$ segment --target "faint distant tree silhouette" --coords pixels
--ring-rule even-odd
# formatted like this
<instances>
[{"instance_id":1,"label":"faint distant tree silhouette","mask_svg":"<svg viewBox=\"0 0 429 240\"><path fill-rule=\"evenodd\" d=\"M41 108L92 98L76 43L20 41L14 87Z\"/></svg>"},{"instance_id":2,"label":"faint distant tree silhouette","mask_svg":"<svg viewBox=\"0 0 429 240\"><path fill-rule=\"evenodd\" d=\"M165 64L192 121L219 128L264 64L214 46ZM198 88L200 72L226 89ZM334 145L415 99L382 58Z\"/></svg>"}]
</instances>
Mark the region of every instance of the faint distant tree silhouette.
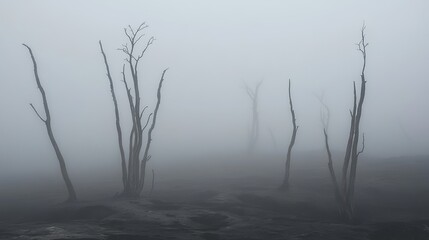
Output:
<instances>
[{"instance_id":1,"label":"faint distant tree silhouette","mask_svg":"<svg viewBox=\"0 0 429 240\"><path fill-rule=\"evenodd\" d=\"M61 173L67 188L68 192L68 197L67 202L73 202L77 200L76 192L68 174L65 161L54 136L53 131L51 125L51 117L47 99L45 90L42 85L39 77L37 64L31 48L27 44L23 44L28 50L30 54L33 65L34 70L34 74L37 86L41 94L45 113L45 119L41 116L32 103L30 103L31 108L32 108L41 121L45 124L48 135L51 143L55 151L58 160L60 165Z\"/></svg>"},{"instance_id":2,"label":"faint distant tree silhouette","mask_svg":"<svg viewBox=\"0 0 429 240\"><path fill-rule=\"evenodd\" d=\"M155 182L155 172L153 168L152 171L152 178L151 185L150 194L152 194L154 190Z\"/></svg>"},{"instance_id":3,"label":"faint distant tree silhouette","mask_svg":"<svg viewBox=\"0 0 429 240\"><path fill-rule=\"evenodd\" d=\"M325 103L322 96L319 98L321 105L322 103L321 116L321 120L323 128L323 132L324 136L325 146L328 158L328 167L332 182L333 182L334 188L335 199L336 199L338 205L338 209L341 216L345 216L346 207L344 199L343 194L338 183L333 164L332 155L330 148L328 131L330 118L330 112L329 108Z\"/></svg>"},{"instance_id":4,"label":"faint distant tree silhouette","mask_svg":"<svg viewBox=\"0 0 429 240\"><path fill-rule=\"evenodd\" d=\"M267 130L270 136L270 137L272 144L274 150L277 151L278 149L277 140L271 128L268 127Z\"/></svg>"},{"instance_id":5,"label":"faint distant tree silhouette","mask_svg":"<svg viewBox=\"0 0 429 240\"><path fill-rule=\"evenodd\" d=\"M357 44L359 52L361 52L363 59L363 65L361 71L361 80L359 101L357 103L357 94L355 81L353 84L353 95L354 97L353 110L350 110L351 120L349 134L343 163L341 184L338 183L332 163L332 157L329 145L329 140L327 131L329 122L329 109L321 98L321 101L323 108L322 112L326 112L322 115L323 131L325 139L325 145L328 157L328 165L331 177L334 185L336 201L337 201L340 216L349 221L353 220L354 216L354 194L357 168L357 164L360 154L364 151L365 145L365 138L362 133L362 148L358 151L358 146L360 134L360 124L364 100L365 99L366 87L365 71L366 67L366 58L367 54L366 49L368 45L365 38L365 25L362 26L361 33L361 41Z\"/></svg>"},{"instance_id":6,"label":"faint distant tree silhouette","mask_svg":"<svg viewBox=\"0 0 429 240\"><path fill-rule=\"evenodd\" d=\"M152 36L147 40L146 44L141 51L137 52L138 43L144 35L142 31L148 27L144 22L136 29L130 27L124 28L124 32L127 38L128 42L122 46L119 50L123 52L126 56L125 63L122 68L122 79L126 90L132 122L132 128L129 137L128 165L126 159L122 134L118 105L108 62L101 41L99 41L100 50L103 56L109 82L114 105L116 122L116 127L121 158L122 175L123 189L122 196L127 197L139 197L143 189L146 173L146 165L150 158L149 152L152 140L152 135L155 127L161 100L161 90L167 68L163 71L159 82L157 93L157 100L154 111L147 116L145 121L143 118L144 113L148 106L142 107L140 94L138 69L140 61L144 56L149 47L155 40ZM132 86L128 85L126 70L126 64L131 76ZM149 126L145 139L144 131Z\"/></svg>"},{"instance_id":7,"label":"faint distant tree silhouette","mask_svg":"<svg viewBox=\"0 0 429 240\"><path fill-rule=\"evenodd\" d=\"M252 102L252 124L249 132L248 153L252 153L254 151L258 141L259 137L259 122L258 105L259 89L262 83L262 81L260 81L255 87L254 89L250 88L247 84L246 86L246 90L249 97Z\"/></svg>"},{"instance_id":8,"label":"faint distant tree silhouette","mask_svg":"<svg viewBox=\"0 0 429 240\"><path fill-rule=\"evenodd\" d=\"M292 149L295 143L296 139L296 137L299 126L297 126L296 121L295 111L294 111L291 93L291 82L289 78L289 86L288 90L289 96L289 102L292 121L293 128L292 129L292 134L288 149L285 165L285 172L284 176L283 181L280 187L280 190L287 190L289 189L290 169L291 157Z\"/></svg>"}]
</instances>

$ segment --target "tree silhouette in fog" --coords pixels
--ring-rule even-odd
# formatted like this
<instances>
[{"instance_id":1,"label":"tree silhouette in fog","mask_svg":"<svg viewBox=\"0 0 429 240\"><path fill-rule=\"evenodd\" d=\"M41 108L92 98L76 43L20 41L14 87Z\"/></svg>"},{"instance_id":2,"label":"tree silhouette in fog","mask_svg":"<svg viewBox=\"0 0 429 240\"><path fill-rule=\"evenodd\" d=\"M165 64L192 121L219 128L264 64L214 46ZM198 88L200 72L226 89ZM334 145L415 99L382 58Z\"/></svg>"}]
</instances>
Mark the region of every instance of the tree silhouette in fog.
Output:
<instances>
[{"instance_id":1,"label":"tree silhouette in fog","mask_svg":"<svg viewBox=\"0 0 429 240\"><path fill-rule=\"evenodd\" d=\"M335 190L335 195L339 210L339 214L346 220L353 220L354 216L354 196L358 157L364 151L365 143L365 139L362 133L362 148L358 151L358 146L360 135L360 124L365 96L366 88L366 79L365 77L366 61L367 54L366 49L368 45L365 38L365 24L361 30L361 38L360 42L356 44L358 47L358 51L362 54L363 60L363 65L361 71L361 80L359 102L357 99L356 82L353 83L353 94L354 98L353 105L353 110L350 110L351 119L349 133L342 170L341 183L338 183L332 163L332 157L329 145L328 129L329 117L329 109L321 100L325 113L322 117L325 145L328 157L328 166Z\"/></svg>"},{"instance_id":2,"label":"tree silhouette in fog","mask_svg":"<svg viewBox=\"0 0 429 240\"><path fill-rule=\"evenodd\" d=\"M293 107L293 103L291 93L291 82L289 78L288 92L289 96L289 102L293 128L292 129L292 134L288 149L287 155L285 163L285 172L284 176L283 181L280 187L281 190L287 190L289 189L290 169L291 157L292 149L295 143L298 129L299 126L296 125L296 119L295 112Z\"/></svg>"},{"instance_id":3,"label":"tree silhouette in fog","mask_svg":"<svg viewBox=\"0 0 429 240\"><path fill-rule=\"evenodd\" d=\"M147 41L142 50L136 50L139 46L140 41L144 35L142 31L148 27L144 22L135 29L129 26L123 30L127 38L127 43L122 46L119 50L125 54L126 58L122 68L122 80L126 91L132 122L132 128L129 134L128 157L128 162L125 152L119 113L119 108L107 58L101 41L99 41L100 48L105 64L114 105L115 113L118 142L121 158L122 175L123 189L122 196L127 197L139 197L142 191L144 184L146 172L146 163L150 160L151 156L149 152L152 140L152 135L155 127L161 100L161 90L167 68L162 72L157 91L157 101L155 107L154 112L145 116L145 111L148 107L142 105L139 86L139 64L150 46L155 41L154 37L150 37ZM131 86L128 82L126 70L128 70L130 76ZM147 127L149 127L148 131L144 134Z\"/></svg>"},{"instance_id":4,"label":"tree silhouette in fog","mask_svg":"<svg viewBox=\"0 0 429 240\"><path fill-rule=\"evenodd\" d=\"M252 153L255 149L259 138L259 133L260 129L259 124L258 101L259 95L259 89L262 83L262 81L260 81L255 87L254 89L250 88L247 84L246 87L246 91L251 101L252 105L252 123L251 127L249 131L248 148L248 153Z\"/></svg>"},{"instance_id":5,"label":"tree silhouette in fog","mask_svg":"<svg viewBox=\"0 0 429 240\"><path fill-rule=\"evenodd\" d=\"M51 143L55 151L58 160L60 165L61 173L67 188L68 192L68 197L67 201L72 202L77 200L76 191L75 193L74 187L69 177L67 170L65 161L54 136L53 131L51 125L51 117L47 99L45 91L41 83L38 73L38 69L36 61L33 53L31 48L25 44L23 44L28 50L30 54L33 63L35 80L38 88L41 94L45 113L45 117L44 119L36 109L32 103L30 105L34 111L41 121L45 124L48 135Z\"/></svg>"}]
</instances>

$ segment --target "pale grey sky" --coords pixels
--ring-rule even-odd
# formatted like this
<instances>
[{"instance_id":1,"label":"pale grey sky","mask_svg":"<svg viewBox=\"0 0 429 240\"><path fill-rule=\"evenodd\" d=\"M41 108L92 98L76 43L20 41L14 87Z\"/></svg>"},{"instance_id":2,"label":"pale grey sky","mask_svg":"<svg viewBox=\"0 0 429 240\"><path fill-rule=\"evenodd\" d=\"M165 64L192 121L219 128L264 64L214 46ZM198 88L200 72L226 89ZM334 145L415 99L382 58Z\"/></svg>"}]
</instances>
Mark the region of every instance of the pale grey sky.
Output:
<instances>
[{"instance_id":1,"label":"pale grey sky","mask_svg":"<svg viewBox=\"0 0 429 240\"><path fill-rule=\"evenodd\" d=\"M362 59L354 44L359 41L361 24L366 21L368 42L367 95L362 122L362 131L366 133L367 154L386 156L409 154L427 154L429 143L429 27L429 2L423 0L381 1L312 1L308 0L282 1L189 1L18 1L0 0L0 151L1 171L14 172L20 165L57 167L55 157L42 124L27 105L32 102L41 110L41 99L36 86L28 53L21 43L25 43L32 47L39 64L41 80L46 89L53 119L53 129L71 169L103 163L116 164L119 158L116 142L113 107L101 54L98 47L98 40L102 40L111 65L124 122L128 120L128 109L120 77L123 55L117 49L125 40L122 28L130 24L135 26L144 21L148 24L147 35L157 38L142 64L142 92L151 110L158 80L162 70L169 66L158 124L154 133L153 154L163 161L175 161L170 155L194 152L231 150L245 148L247 129L250 124L251 105L244 91L244 83L253 84L264 79L260 92L261 134L263 148L270 149L268 127L274 131L280 147L288 144L291 130L287 96L287 80L291 78L299 131L296 146L297 151L318 150L324 146L319 118L320 105L315 96L323 93L332 113L330 130L333 149L344 150L348 126L348 111L352 103L352 83L359 80Z\"/></svg>"}]
</instances>

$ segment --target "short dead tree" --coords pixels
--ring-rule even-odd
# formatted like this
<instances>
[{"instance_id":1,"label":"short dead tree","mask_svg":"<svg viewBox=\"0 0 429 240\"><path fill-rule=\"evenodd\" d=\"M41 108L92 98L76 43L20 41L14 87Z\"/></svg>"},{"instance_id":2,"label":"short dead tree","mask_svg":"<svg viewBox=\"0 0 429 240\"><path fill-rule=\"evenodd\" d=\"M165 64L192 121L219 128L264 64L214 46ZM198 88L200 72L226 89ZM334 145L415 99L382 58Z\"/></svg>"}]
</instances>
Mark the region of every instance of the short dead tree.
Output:
<instances>
[{"instance_id":1,"label":"short dead tree","mask_svg":"<svg viewBox=\"0 0 429 240\"><path fill-rule=\"evenodd\" d=\"M167 69L162 72L157 91L157 101L153 113L144 116L145 111L149 106L142 106L139 84L139 76L138 67L147 50L153 43L155 39L150 37L140 52L137 49L140 41L144 35L143 31L149 26L143 23L136 29L130 27L124 28L124 32L127 39L127 44L124 44L119 50L123 52L126 56L125 63L122 68L122 80L126 90L127 98L132 121L132 127L129 134L128 157L126 157L124 142L122 138L122 130L120 121L119 108L107 58L101 40L99 43L100 49L103 56L109 82L114 105L118 143L120 151L123 188L122 197L139 197L143 189L146 173L146 166L151 157L149 154L152 140L152 135L155 128L161 101L161 92L164 79ZM128 70L131 82L131 86L129 85L126 70ZM145 134L146 127L148 128Z\"/></svg>"},{"instance_id":2,"label":"short dead tree","mask_svg":"<svg viewBox=\"0 0 429 240\"><path fill-rule=\"evenodd\" d=\"M23 44L28 50L30 54L32 61L34 70L34 74L37 86L41 94L45 113L45 118L43 118L41 114L37 111L33 104L29 104L39 118L45 125L51 143L55 151L57 158L59 162L62 176L67 188L68 193L68 197L67 202L73 202L77 200L76 192L68 174L65 161L55 138L53 132L51 125L51 117L47 99L45 90L42 85L39 77L37 64L31 48L25 44Z\"/></svg>"}]
</instances>

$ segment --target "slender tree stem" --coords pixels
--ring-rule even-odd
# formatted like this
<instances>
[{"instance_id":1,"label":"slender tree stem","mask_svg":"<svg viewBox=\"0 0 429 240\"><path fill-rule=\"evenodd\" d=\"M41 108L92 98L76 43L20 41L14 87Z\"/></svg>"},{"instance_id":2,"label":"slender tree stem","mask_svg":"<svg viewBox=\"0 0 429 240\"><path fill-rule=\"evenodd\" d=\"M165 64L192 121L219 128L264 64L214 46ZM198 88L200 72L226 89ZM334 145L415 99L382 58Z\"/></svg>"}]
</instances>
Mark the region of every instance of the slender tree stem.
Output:
<instances>
[{"instance_id":1,"label":"slender tree stem","mask_svg":"<svg viewBox=\"0 0 429 240\"><path fill-rule=\"evenodd\" d=\"M28 50L30 54L33 63L35 79L39 90L41 94L43 102L45 113L46 119L44 120L36 110L32 104L31 105L33 109L39 117L45 124L49 138L54 149L58 160L60 165L61 172L68 191L68 200L66 201L72 202L77 200L76 192L68 174L64 158L55 139L51 125L51 119L50 112L46 95L45 91L40 81L36 60L30 47L24 44L23 44Z\"/></svg>"}]
</instances>

